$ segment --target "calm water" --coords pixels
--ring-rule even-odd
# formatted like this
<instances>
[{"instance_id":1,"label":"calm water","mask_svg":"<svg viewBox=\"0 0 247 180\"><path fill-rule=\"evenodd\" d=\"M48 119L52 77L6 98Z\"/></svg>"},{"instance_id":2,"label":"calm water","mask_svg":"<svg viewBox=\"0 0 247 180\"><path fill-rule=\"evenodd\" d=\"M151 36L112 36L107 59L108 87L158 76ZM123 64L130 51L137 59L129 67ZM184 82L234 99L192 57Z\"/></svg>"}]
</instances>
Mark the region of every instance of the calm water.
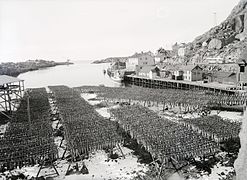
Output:
<instances>
[{"instance_id":1,"label":"calm water","mask_svg":"<svg viewBox=\"0 0 247 180\"><path fill-rule=\"evenodd\" d=\"M85 85L102 85L114 87L118 87L122 85L112 80L106 75L103 74L103 70L107 68L109 65L108 63L104 64L90 64L90 62L75 62L75 64L71 65L65 65L48 68L35 71L32 71L19 75L18 78L25 80L25 87L30 88L41 87L45 87L49 85L66 85L70 87L73 87Z\"/></svg>"}]
</instances>

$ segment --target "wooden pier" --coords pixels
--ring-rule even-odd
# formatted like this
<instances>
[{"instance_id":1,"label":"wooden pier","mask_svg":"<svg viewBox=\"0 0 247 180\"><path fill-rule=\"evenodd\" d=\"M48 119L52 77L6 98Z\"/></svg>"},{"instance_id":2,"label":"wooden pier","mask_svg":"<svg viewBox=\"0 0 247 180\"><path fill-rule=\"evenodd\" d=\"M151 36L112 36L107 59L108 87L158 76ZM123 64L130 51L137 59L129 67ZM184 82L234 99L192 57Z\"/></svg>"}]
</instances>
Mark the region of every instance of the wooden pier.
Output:
<instances>
[{"instance_id":1,"label":"wooden pier","mask_svg":"<svg viewBox=\"0 0 247 180\"><path fill-rule=\"evenodd\" d=\"M238 91L229 89L237 87L235 85L231 85L215 83L206 83L200 82L202 83L197 82L193 82L180 80L162 79L150 79L150 78L133 75L126 75L128 76L124 76L124 81L126 84L150 88L163 89L170 88L174 89L191 90L202 90L214 92L219 93L224 93L229 95L234 94Z\"/></svg>"}]
</instances>

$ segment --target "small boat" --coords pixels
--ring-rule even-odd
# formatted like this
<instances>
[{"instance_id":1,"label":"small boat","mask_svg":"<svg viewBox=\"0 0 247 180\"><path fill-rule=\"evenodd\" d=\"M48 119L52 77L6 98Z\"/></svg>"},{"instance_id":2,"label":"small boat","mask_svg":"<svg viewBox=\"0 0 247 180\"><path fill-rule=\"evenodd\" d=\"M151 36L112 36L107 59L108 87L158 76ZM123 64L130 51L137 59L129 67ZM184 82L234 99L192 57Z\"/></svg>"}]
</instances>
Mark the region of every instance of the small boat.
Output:
<instances>
[{"instance_id":1,"label":"small boat","mask_svg":"<svg viewBox=\"0 0 247 180\"><path fill-rule=\"evenodd\" d=\"M117 82L122 82L123 78L121 76L120 71L116 70L114 71L112 71L110 77L111 79Z\"/></svg>"},{"instance_id":2,"label":"small boat","mask_svg":"<svg viewBox=\"0 0 247 180\"><path fill-rule=\"evenodd\" d=\"M111 76L111 79L117 82L122 82L123 79L119 76Z\"/></svg>"}]
</instances>

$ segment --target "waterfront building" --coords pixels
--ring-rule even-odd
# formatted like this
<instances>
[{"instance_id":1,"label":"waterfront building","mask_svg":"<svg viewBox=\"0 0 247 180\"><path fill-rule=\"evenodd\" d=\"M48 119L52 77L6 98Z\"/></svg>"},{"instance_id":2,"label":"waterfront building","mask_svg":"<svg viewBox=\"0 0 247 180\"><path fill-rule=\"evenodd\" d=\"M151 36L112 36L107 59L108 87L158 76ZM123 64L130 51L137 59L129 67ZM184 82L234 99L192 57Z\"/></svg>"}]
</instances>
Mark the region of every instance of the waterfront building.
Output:
<instances>
[{"instance_id":1,"label":"waterfront building","mask_svg":"<svg viewBox=\"0 0 247 180\"><path fill-rule=\"evenodd\" d=\"M247 53L246 53L242 55L240 59L239 59L237 63L238 65L237 76L237 80L241 87L242 86L246 86L247 84Z\"/></svg>"},{"instance_id":2,"label":"waterfront building","mask_svg":"<svg viewBox=\"0 0 247 180\"><path fill-rule=\"evenodd\" d=\"M212 81L225 84L236 84L237 82L236 78L236 76L237 78L236 73L232 72L226 72L218 71L212 74Z\"/></svg>"},{"instance_id":3,"label":"waterfront building","mask_svg":"<svg viewBox=\"0 0 247 180\"><path fill-rule=\"evenodd\" d=\"M160 77L160 68L156 66L141 66L143 67L139 67L138 74L137 72L138 76L147 77L151 79L155 78Z\"/></svg>"},{"instance_id":4,"label":"waterfront building","mask_svg":"<svg viewBox=\"0 0 247 180\"><path fill-rule=\"evenodd\" d=\"M130 57L128 59L126 63L126 69L129 70L136 70L137 67L150 66L155 65L155 60L153 54L150 52L140 52L142 53L137 53Z\"/></svg>"},{"instance_id":5,"label":"waterfront building","mask_svg":"<svg viewBox=\"0 0 247 180\"><path fill-rule=\"evenodd\" d=\"M173 71L172 79L175 80L183 80L183 72L184 74L183 70L177 70Z\"/></svg>"},{"instance_id":6,"label":"waterfront building","mask_svg":"<svg viewBox=\"0 0 247 180\"><path fill-rule=\"evenodd\" d=\"M183 73L183 80L192 81L202 81L203 79L203 70L200 66L196 65L186 65L188 66L184 66L182 67Z\"/></svg>"},{"instance_id":7,"label":"waterfront building","mask_svg":"<svg viewBox=\"0 0 247 180\"><path fill-rule=\"evenodd\" d=\"M172 51L163 49L164 48L159 48L156 53L155 58L155 64L166 63L168 63L169 60L172 56Z\"/></svg>"}]
</instances>

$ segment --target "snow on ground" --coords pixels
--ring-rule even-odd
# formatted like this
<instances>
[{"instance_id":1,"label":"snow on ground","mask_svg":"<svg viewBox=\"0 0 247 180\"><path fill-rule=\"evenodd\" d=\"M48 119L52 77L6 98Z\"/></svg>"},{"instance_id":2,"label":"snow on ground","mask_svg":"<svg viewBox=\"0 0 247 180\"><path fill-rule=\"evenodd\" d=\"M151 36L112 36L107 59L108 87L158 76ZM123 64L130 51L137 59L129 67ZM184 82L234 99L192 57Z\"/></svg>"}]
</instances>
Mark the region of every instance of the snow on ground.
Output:
<instances>
[{"instance_id":1,"label":"snow on ground","mask_svg":"<svg viewBox=\"0 0 247 180\"><path fill-rule=\"evenodd\" d=\"M243 114L240 112L233 112L225 111L221 111L218 115L219 116L223 118L224 119L229 119L235 121L241 122L243 118ZM211 115L217 115L217 113L217 111L213 111L212 110Z\"/></svg>"},{"instance_id":2,"label":"snow on ground","mask_svg":"<svg viewBox=\"0 0 247 180\"><path fill-rule=\"evenodd\" d=\"M201 116L196 113L192 113L182 114L179 113L179 109L174 108L172 112L168 110L165 110L163 113L163 106L162 108L159 104L159 106L155 106L147 107L151 110L153 110L153 111L158 113L158 115L159 115L163 118L170 119L168 120L173 120L177 121L180 118L197 118Z\"/></svg>"},{"instance_id":3,"label":"snow on ground","mask_svg":"<svg viewBox=\"0 0 247 180\"><path fill-rule=\"evenodd\" d=\"M185 119L188 118L192 119L190 118L198 118L202 116L198 115L198 113L188 113L186 115L185 113L182 117Z\"/></svg>"},{"instance_id":4,"label":"snow on ground","mask_svg":"<svg viewBox=\"0 0 247 180\"><path fill-rule=\"evenodd\" d=\"M125 159L121 157L115 160L110 160L109 162L105 161L108 159L107 154L103 151L98 151L92 155L91 156L88 160L84 160L84 162L87 167L89 171L89 174L83 175L82 174L78 175L70 175L65 177L65 179L81 180L96 179L94 180L107 179L128 179L128 180L138 175L138 174L142 174L148 170L148 168L144 165L137 162L137 157L132 154L132 150L128 149L129 148L122 147L122 149L125 155ZM82 164L81 162L80 165Z\"/></svg>"},{"instance_id":5,"label":"snow on ground","mask_svg":"<svg viewBox=\"0 0 247 180\"><path fill-rule=\"evenodd\" d=\"M8 124L0 125L0 138L3 137L6 131L9 124L10 123L6 123Z\"/></svg>"},{"instance_id":6,"label":"snow on ground","mask_svg":"<svg viewBox=\"0 0 247 180\"><path fill-rule=\"evenodd\" d=\"M177 173L175 173L169 177L168 176L168 180L186 180L184 178Z\"/></svg>"},{"instance_id":7,"label":"snow on ground","mask_svg":"<svg viewBox=\"0 0 247 180\"><path fill-rule=\"evenodd\" d=\"M91 154L89 159L84 160L78 163L80 170L82 166L83 161L88 169L89 174L77 174L69 175L65 176L66 172L68 168L69 164L66 160L62 160L56 161L55 165L60 176L56 176L55 170L51 167L46 167L40 171L40 176L49 177L54 177L55 180L59 180L63 179L68 180L87 180L92 179L97 180L110 179L114 180L115 179L121 180L125 179L128 180L138 175L143 175L149 168L145 165L141 164L137 162L138 158L132 154L132 150L124 147L121 147L124 154L126 158L120 157L115 160L109 160L107 154L103 151L97 151ZM37 173L38 173L39 169L38 165L30 167L24 167L21 169L17 169L12 171L11 170L11 174L16 175L22 173L26 176L30 177L36 177ZM121 156L120 151L115 147L115 152ZM10 173L6 171L6 175ZM71 166L75 165L75 162Z\"/></svg>"},{"instance_id":8,"label":"snow on ground","mask_svg":"<svg viewBox=\"0 0 247 180\"><path fill-rule=\"evenodd\" d=\"M62 137L55 137L54 140L54 142L57 147L58 153L58 157L61 158L62 158L63 155L66 148L66 142L67 141L63 140L62 145L61 143L62 139ZM69 155L67 151L65 154L65 157ZM61 146L59 145L61 144Z\"/></svg>"},{"instance_id":9,"label":"snow on ground","mask_svg":"<svg viewBox=\"0 0 247 180\"><path fill-rule=\"evenodd\" d=\"M81 97L83 98L92 105L95 105L100 103L101 101L102 100L98 100L96 99L97 95L98 94L92 93L81 93Z\"/></svg>"},{"instance_id":10,"label":"snow on ground","mask_svg":"<svg viewBox=\"0 0 247 180\"><path fill-rule=\"evenodd\" d=\"M97 99L97 95L96 94L88 93L81 93L81 97L85 99L89 104L94 105L100 104L100 103L104 101L100 100ZM114 108L116 108L120 106L118 105L113 105L115 106L106 107L98 108L94 109L102 116L106 118L110 118L111 116L109 112L109 109Z\"/></svg>"},{"instance_id":11,"label":"snow on ground","mask_svg":"<svg viewBox=\"0 0 247 180\"><path fill-rule=\"evenodd\" d=\"M195 178L189 180L219 180L225 178L226 178L227 174L231 173L229 172L234 172L234 168L233 167L229 167L223 166L218 163L218 164L215 165L211 170L212 170L211 174L207 175L207 174L202 175L202 176L195 179Z\"/></svg>"},{"instance_id":12,"label":"snow on ground","mask_svg":"<svg viewBox=\"0 0 247 180\"><path fill-rule=\"evenodd\" d=\"M103 100L98 100L96 99L97 95L96 94L88 93L81 93L81 97L85 99L89 104L94 105L100 104L102 101ZM110 114L108 110L110 108L108 107L104 107L100 108L96 108L95 110L102 116L106 118L110 118Z\"/></svg>"},{"instance_id":13,"label":"snow on ground","mask_svg":"<svg viewBox=\"0 0 247 180\"><path fill-rule=\"evenodd\" d=\"M95 109L100 115L106 118L110 118L111 116L109 112L109 108L103 107L105 108L99 108Z\"/></svg>"}]
</instances>

